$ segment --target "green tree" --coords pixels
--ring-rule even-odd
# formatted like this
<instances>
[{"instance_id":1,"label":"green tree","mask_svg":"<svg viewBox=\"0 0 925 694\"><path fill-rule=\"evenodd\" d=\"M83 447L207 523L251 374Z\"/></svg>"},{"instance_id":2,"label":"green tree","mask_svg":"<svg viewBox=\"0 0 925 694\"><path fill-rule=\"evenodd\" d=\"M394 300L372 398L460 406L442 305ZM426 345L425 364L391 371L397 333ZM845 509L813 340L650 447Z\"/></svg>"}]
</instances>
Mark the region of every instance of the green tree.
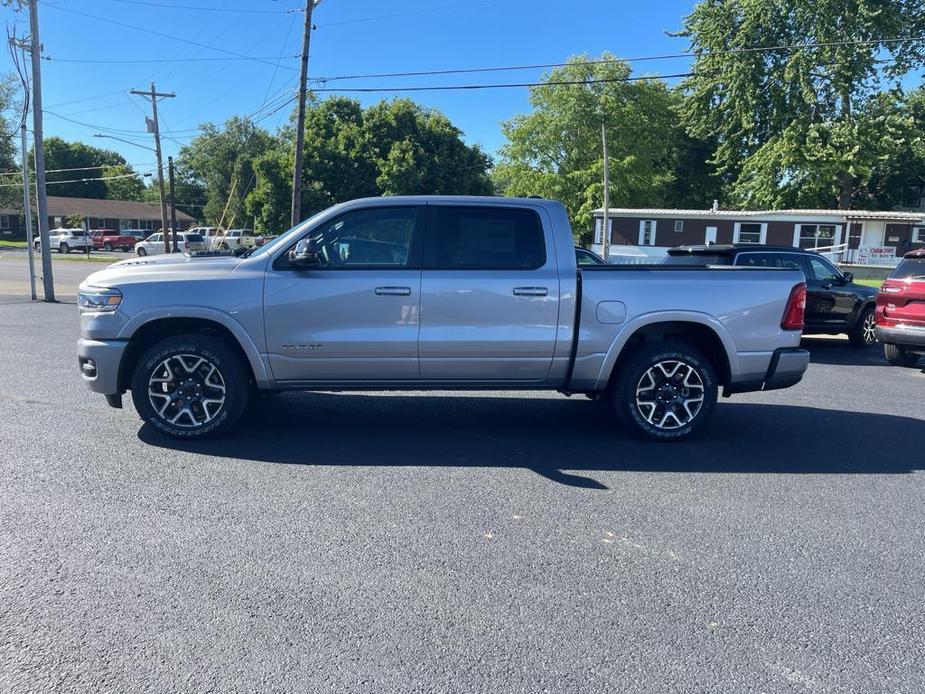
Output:
<instances>
[{"instance_id":1,"label":"green tree","mask_svg":"<svg viewBox=\"0 0 925 694\"><path fill-rule=\"evenodd\" d=\"M377 171L375 184L381 195L414 194L453 194L470 195L489 194L494 191L488 172L492 161L479 147L466 145L462 138L462 131L455 127L445 115L433 109L427 109L405 98L381 102L368 108L364 114L364 124L368 147L373 151L373 162Z\"/></svg>"},{"instance_id":2,"label":"green tree","mask_svg":"<svg viewBox=\"0 0 925 694\"><path fill-rule=\"evenodd\" d=\"M18 124L18 120L22 113L18 111L15 95L18 82L10 75L1 75L0 80L0 172L17 174L21 171L17 155L17 146L19 132L13 130ZM20 176L0 176L0 207L22 209L22 181Z\"/></svg>"},{"instance_id":3,"label":"green tree","mask_svg":"<svg viewBox=\"0 0 925 694\"><path fill-rule=\"evenodd\" d=\"M607 131L611 186L611 205L648 206L663 203L673 180L671 167L676 148L674 98L665 83L654 79L630 81L631 71L627 64L606 53L595 62L586 56L572 57L566 65L545 76L543 82L564 83L531 88L530 100L533 110L530 114L517 116L501 125L508 142L501 148L501 160L495 169L496 186L507 195L540 195L561 200L584 240L590 237L592 226L592 210L601 206L603 201L602 125Z\"/></svg>"},{"instance_id":4,"label":"green tree","mask_svg":"<svg viewBox=\"0 0 925 694\"><path fill-rule=\"evenodd\" d=\"M101 176L110 180L105 181L106 198L112 200L142 201L143 197L145 186L142 178L135 173L131 166L123 165L107 166L102 167Z\"/></svg>"},{"instance_id":5,"label":"green tree","mask_svg":"<svg viewBox=\"0 0 925 694\"><path fill-rule=\"evenodd\" d=\"M358 101L343 97L334 97L321 101L313 101L306 115L301 208L304 218L335 203L360 197L377 195L454 193L463 194L491 193L492 185L487 173L491 161L479 148L466 145L461 138L462 133L443 115L403 99L382 102L364 110ZM275 147L255 161L256 185L246 198L245 209L262 230L279 232L288 228L290 218L291 174L294 160L292 127L286 127L278 136Z\"/></svg>"},{"instance_id":6,"label":"green tree","mask_svg":"<svg viewBox=\"0 0 925 694\"><path fill-rule=\"evenodd\" d=\"M175 166L175 190L177 205L177 209L182 211L201 221L205 221L203 211L206 200L206 194L204 185L196 179L184 165L178 162ZM159 204L160 198L159 186L155 175L144 188L141 199L146 202ZM169 206L169 184L165 179L165 191L166 199Z\"/></svg>"},{"instance_id":7,"label":"green tree","mask_svg":"<svg viewBox=\"0 0 925 694\"><path fill-rule=\"evenodd\" d=\"M202 210L197 216L214 225L229 226L248 224L249 217L244 207L244 199L254 189L256 182L255 162L268 150L277 145L273 137L249 119L236 116L228 120L221 128L210 123L200 126L201 133L189 145L182 148L179 154L183 169L192 181L202 186L205 192L205 199Z\"/></svg>"},{"instance_id":8,"label":"green tree","mask_svg":"<svg viewBox=\"0 0 925 694\"><path fill-rule=\"evenodd\" d=\"M103 170L108 167L122 167L127 166L126 160L116 152L87 145L81 142L70 142L58 137L48 137L44 142L46 171L53 171L45 174L49 195L105 199L108 195L108 182L101 180ZM76 181L72 183L54 183L57 181ZM78 182L77 179L98 179ZM59 169L71 169L63 171Z\"/></svg>"},{"instance_id":9,"label":"green tree","mask_svg":"<svg viewBox=\"0 0 925 694\"><path fill-rule=\"evenodd\" d=\"M870 209L898 209L918 207L925 185L925 87L920 87L896 101L896 105L911 123L908 135L901 144L901 150L894 156L882 159L877 164L866 186L860 189L855 196L855 203L860 207Z\"/></svg>"},{"instance_id":10,"label":"green tree","mask_svg":"<svg viewBox=\"0 0 925 694\"><path fill-rule=\"evenodd\" d=\"M691 76L684 84L687 94L683 110L684 123L694 137L717 139L713 158L721 175L730 178L733 203L757 207L850 206L855 192L869 181L880 163L900 152L911 124L877 88L883 79L897 79L922 65L925 44L912 39L925 31L925 5L919 0L703 0L686 19L681 35L689 37L696 57ZM752 50L777 46L789 47L775 50Z\"/></svg>"}]
</instances>

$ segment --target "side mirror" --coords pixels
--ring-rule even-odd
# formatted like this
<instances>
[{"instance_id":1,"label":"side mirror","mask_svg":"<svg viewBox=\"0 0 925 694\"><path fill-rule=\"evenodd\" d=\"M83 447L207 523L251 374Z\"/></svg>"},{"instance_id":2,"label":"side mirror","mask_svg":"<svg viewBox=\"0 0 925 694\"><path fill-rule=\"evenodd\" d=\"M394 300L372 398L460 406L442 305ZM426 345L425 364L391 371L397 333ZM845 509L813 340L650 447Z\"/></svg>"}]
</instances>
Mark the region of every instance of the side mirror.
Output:
<instances>
[{"instance_id":1,"label":"side mirror","mask_svg":"<svg viewBox=\"0 0 925 694\"><path fill-rule=\"evenodd\" d=\"M844 281L846 284L854 281L854 277L852 272L847 272L843 274Z\"/></svg>"},{"instance_id":2,"label":"side mirror","mask_svg":"<svg viewBox=\"0 0 925 694\"><path fill-rule=\"evenodd\" d=\"M303 239L298 241L295 247L289 252L288 257L291 264L297 267L306 268L318 267L322 265L322 259L316 239Z\"/></svg>"}]
</instances>

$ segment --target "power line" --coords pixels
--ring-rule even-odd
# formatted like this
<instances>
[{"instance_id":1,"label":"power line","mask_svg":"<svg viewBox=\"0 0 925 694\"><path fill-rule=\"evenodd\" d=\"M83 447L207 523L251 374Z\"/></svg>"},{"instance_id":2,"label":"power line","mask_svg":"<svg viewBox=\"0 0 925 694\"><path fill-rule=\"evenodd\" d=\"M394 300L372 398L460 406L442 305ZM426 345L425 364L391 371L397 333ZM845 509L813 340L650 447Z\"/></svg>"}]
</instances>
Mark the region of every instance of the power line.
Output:
<instances>
[{"instance_id":1,"label":"power line","mask_svg":"<svg viewBox=\"0 0 925 694\"><path fill-rule=\"evenodd\" d=\"M399 72L337 75L312 78L316 82L328 82L344 80L447 75L454 74L484 73L544 69L562 67L573 65L593 65L641 62L686 58L698 58L719 55L786 50L794 50L823 47L834 47L848 45L870 45L882 43L892 43L925 41L925 35L921 36L873 40L850 40L830 42L817 42L798 44L788 44L765 47L751 47L703 52L685 52L655 55L583 61L579 63L567 62L482 67L426 70Z\"/></svg>"},{"instance_id":2,"label":"power line","mask_svg":"<svg viewBox=\"0 0 925 694\"><path fill-rule=\"evenodd\" d=\"M136 169L136 166L129 164L102 164L102 165L82 167L58 169L50 170L46 169L46 173L58 173L78 171L83 171L101 169L107 167L111 167L128 166ZM0 176L22 176L21 172L15 171L17 172L0 172ZM142 168L153 165L152 163L146 163L137 166L137 168Z\"/></svg>"},{"instance_id":3,"label":"power line","mask_svg":"<svg viewBox=\"0 0 925 694\"><path fill-rule=\"evenodd\" d=\"M255 14L291 14L300 12L300 9L288 10L272 10L206 7L204 6L179 5L155 2L148 0L110 0L113 2L143 6L147 6L180 10L199 11L222 12L248 13Z\"/></svg>"},{"instance_id":4,"label":"power line","mask_svg":"<svg viewBox=\"0 0 925 694\"><path fill-rule=\"evenodd\" d=\"M266 57L246 56L211 57L207 58L176 58L154 59L90 59L58 58L50 56L42 56L42 59L49 62L68 63L97 64L151 64L201 62L236 61L256 61L265 62L299 58L295 55L283 55Z\"/></svg>"},{"instance_id":5,"label":"power line","mask_svg":"<svg viewBox=\"0 0 925 694\"><path fill-rule=\"evenodd\" d=\"M602 78L598 79L511 83L500 83L404 87L328 88L311 89L315 92L336 92L340 93L351 92L367 93L382 92L400 92L474 90L510 88L567 86L574 85L591 85L595 84L679 78L694 76L703 73L686 72L664 75L638 76L632 76L621 78Z\"/></svg>"},{"instance_id":6,"label":"power line","mask_svg":"<svg viewBox=\"0 0 925 694\"><path fill-rule=\"evenodd\" d=\"M47 186L53 185L88 182L115 180L119 179L151 176L151 172L135 172L135 173L106 177L84 178L59 181L46 181ZM18 182L13 184L0 184L0 187L20 187L22 184Z\"/></svg>"},{"instance_id":7,"label":"power line","mask_svg":"<svg viewBox=\"0 0 925 694\"><path fill-rule=\"evenodd\" d=\"M273 62L261 59L256 59L236 52L210 45L201 43L155 30L149 27L143 27L96 15L56 5L48 5L56 10L74 14L110 24L143 32L150 35L158 36L182 43L186 45L192 45L247 60L253 60L273 66ZM286 66L280 66L286 69L296 69Z\"/></svg>"}]
</instances>

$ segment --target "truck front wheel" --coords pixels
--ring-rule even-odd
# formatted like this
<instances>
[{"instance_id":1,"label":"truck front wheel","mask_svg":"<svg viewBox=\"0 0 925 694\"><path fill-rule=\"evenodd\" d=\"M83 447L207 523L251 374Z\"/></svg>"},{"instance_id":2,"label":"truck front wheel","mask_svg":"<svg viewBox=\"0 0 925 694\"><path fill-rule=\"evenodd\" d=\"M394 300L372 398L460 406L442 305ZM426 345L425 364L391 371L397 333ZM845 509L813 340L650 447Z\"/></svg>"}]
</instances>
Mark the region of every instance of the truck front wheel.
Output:
<instances>
[{"instance_id":1,"label":"truck front wheel","mask_svg":"<svg viewBox=\"0 0 925 694\"><path fill-rule=\"evenodd\" d=\"M696 433L706 424L716 404L718 391L716 377L712 366L699 350L687 344L666 342L641 346L621 365L611 395L618 417L626 428L641 438L667 441L684 439Z\"/></svg>"},{"instance_id":2,"label":"truck front wheel","mask_svg":"<svg viewBox=\"0 0 925 694\"><path fill-rule=\"evenodd\" d=\"M152 346L142 355L133 372L131 387L133 403L140 416L149 424L164 434L178 439L197 439L220 435L229 431L244 411L249 397L249 385L247 371L238 354L221 339L203 334L189 334L169 337Z\"/></svg>"}]
</instances>

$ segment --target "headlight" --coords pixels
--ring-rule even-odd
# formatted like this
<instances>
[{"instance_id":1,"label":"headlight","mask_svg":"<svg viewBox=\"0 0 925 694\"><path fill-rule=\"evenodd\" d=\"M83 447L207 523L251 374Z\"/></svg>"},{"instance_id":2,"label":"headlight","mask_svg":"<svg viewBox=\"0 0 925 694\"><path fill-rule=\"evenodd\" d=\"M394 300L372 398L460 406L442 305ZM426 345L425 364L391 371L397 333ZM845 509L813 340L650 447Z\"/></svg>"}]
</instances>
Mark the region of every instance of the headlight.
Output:
<instances>
[{"instance_id":1,"label":"headlight","mask_svg":"<svg viewBox=\"0 0 925 694\"><path fill-rule=\"evenodd\" d=\"M111 312L117 310L123 298L122 294L118 289L110 288L91 288L93 287L78 291L78 305L80 311Z\"/></svg>"}]
</instances>

